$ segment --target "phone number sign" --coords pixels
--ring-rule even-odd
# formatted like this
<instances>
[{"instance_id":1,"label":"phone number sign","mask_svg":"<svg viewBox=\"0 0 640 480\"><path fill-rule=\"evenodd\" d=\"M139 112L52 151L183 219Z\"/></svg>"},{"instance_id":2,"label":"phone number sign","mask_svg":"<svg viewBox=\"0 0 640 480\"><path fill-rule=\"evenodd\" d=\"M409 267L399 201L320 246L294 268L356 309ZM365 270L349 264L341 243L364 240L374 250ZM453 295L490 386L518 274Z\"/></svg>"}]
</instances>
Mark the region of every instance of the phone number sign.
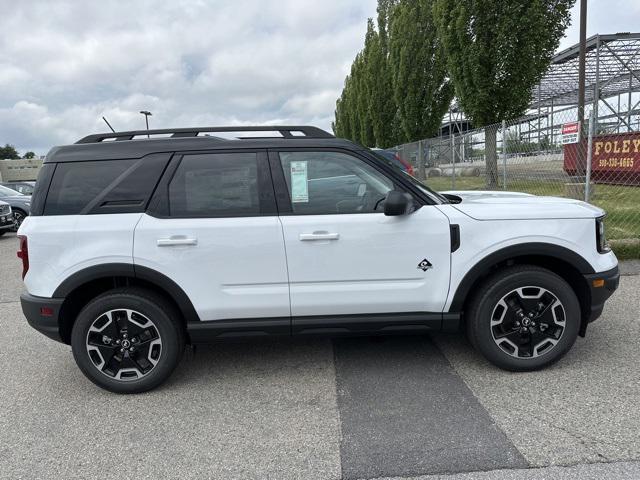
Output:
<instances>
[{"instance_id":1,"label":"phone number sign","mask_svg":"<svg viewBox=\"0 0 640 480\"><path fill-rule=\"evenodd\" d=\"M618 171L624 171L639 170L637 165L640 165L640 135L636 134L627 135L607 135L594 137L592 147L593 149L592 166L596 169L600 168Z\"/></svg>"},{"instance_id":2,"label":"phone number sign","mask_svg":"<svg viewBox=\"0 0 640 480\"><path fill-rule=\"evenodd\" d=\"M640 185L640 131L627 133L597 135L592 138L592 179L599 183L603 183L627 185ZM579 144L564 144L564 170L571 175L584 175L586 167L586 156L588 149L588 140L584 137Z\"/></svg>"}]
</instances>

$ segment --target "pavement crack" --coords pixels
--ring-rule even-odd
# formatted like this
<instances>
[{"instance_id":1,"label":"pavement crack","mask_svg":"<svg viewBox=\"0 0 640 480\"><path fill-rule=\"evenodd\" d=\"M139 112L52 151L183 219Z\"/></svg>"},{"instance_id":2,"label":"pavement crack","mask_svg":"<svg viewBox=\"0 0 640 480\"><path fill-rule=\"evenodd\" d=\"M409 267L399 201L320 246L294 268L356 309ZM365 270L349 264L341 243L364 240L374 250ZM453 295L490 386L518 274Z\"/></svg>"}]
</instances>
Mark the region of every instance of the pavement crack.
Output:
<instances>
[{"instance_id":1,"label":"pavement crack","mask_svg":"<svg viewBox=\"0 0 640 480\"><path fill-rule=\"evenodd\" d=\"M598 451L603 442L583 433L575 432L565 427L559 426L549 422L545 419L531 413L530 416L539 421L546 426L565 433L575 439L589 451L605 462L610 462L613 460Z\"/></svg>"}]
</instances>

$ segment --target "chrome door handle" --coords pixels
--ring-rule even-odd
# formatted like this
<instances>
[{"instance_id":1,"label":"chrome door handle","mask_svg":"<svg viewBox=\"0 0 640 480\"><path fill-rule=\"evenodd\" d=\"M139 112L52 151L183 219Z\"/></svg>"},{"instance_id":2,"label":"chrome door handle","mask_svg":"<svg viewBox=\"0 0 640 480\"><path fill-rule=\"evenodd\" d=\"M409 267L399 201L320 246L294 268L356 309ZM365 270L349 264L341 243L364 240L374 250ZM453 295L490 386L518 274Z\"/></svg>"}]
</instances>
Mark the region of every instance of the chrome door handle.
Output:
<instances>
[{"instance_id":1,"label":"chrome door handle","mask_svg":"<svg viewBox=\"0 0 640 480\"><path fill-rule=\"evenodd\" d=\"M173 237L157 239L157 246L161 247L168 246L182 246L197 245L197 238L190 238L182 236L171 236Z\"/></svg>"},{"instance_id":2,"label":"chrome door handle","mask_svg":"<svg viewBox=\"0 0 640 480\"><path fill-rule=\"evenodd\" d=\"M303 233L299 235L300 241L306 241L327 240L339 240L339 233L319 232L314 232L312 233Z\"/></svg>"}]
</instances>

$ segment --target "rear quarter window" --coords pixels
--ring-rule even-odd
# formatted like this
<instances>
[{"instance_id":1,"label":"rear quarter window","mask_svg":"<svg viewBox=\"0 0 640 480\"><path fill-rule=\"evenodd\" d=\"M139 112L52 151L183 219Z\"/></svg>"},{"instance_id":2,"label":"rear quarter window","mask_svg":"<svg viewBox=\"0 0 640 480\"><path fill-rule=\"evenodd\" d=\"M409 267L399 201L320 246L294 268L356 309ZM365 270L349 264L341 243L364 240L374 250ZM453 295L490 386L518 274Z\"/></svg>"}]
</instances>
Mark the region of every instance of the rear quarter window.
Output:
<instances>
[{"instance_id":1,"label":"rear quarter window","mask_svg":"<svg viewBox=\"0 0 640 480\"><path fill-rule=\"evenodd\" d=\"M38 174L37 180L32 194L30 214L32 216L38 216L43 214L45 203L45 201L49 187L56 165L55 163L44 163Z\"/></svg>"},{"instance_id":2,"label":"rear quarter window","mask_svg":"<svg viewBox=\"0 0 640 480\"><path fill-rule=\"evenodd\" d=\"M49 190L44 211L44 215L66 215L112 213L134 213L143 211L153 190L169 159L169 154L148 156L151 158L118 160L108 160L61 163L57 164Z\"/></svg>"}]
</instances>

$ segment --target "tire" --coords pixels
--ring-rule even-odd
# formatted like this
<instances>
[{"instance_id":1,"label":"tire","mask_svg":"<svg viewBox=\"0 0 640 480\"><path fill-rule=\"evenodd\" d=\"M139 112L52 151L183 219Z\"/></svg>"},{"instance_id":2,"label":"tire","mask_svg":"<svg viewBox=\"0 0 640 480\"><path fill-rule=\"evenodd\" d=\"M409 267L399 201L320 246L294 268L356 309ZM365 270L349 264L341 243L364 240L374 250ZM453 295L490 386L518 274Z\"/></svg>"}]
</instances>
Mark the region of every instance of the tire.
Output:
<instances>
[{"instance_id":1,"label":"tire","mask_svg":"<svg viewBox=\"0 0 640 480\"><path fill-rule=\"evenodd\" d=\"M6 233L8 233L4 230L2 231L0 231L0 237L4 235Z\"/></svg>"},{"instance_id":2,"label":"tire","mask_svg":"<svg viewBox=\"0 0 640 480\"><path fill-rule=\"evenodd\" d=\"M15 222L14 229L13 227L12 231L17 232L20 226L26 217L27 213L19 209L14 209L13 211Z\"/></svg>"},{"instance_id":3,"label":"tire","mask_svg":"<svg viewBox=\"0 0 640 480\"><path fill-rule=\"evenodd\" d=\"M138 393L150 390L161 384L170 376L182 357L185 345L185 333L178 314L170 303L155 293L141 288L127 287L112 290L93 299L81 310L72 329L71 344L73 355L77 365L86 377L98 386L115 393Z\"/></svg>"},{"instance_id":4,"label":"tire","mask_svg":"<svg viewBox=\"0 0 640 480\"><path fill-rule=\"evenodd\" d=\"M505 268L488 278L470 303L466 325L467 336L474 347L496 366L509 371L533 371L551 365L567 353L577 339L581 318L580 306L574 291L566 281L551 271L534 266L523 265Z\"/></svg>"}]
</instances>

